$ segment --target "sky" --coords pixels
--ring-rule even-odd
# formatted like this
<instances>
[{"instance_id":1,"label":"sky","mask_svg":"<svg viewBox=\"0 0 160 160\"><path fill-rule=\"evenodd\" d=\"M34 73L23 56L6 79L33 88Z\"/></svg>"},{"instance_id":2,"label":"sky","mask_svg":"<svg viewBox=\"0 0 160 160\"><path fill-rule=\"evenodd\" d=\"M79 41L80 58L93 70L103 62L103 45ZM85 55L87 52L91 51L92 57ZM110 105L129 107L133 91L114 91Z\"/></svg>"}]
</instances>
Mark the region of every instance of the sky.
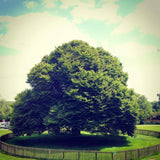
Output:
<instances>
[{"instance_id":1,"label":"sky","mask_svg":"<svg viewBox=\"0 0 160 160\"><path fill-rule=\"evenodd\" d=\"M128 73L129 78L127 83L129 88L133 88L135 92L145 96L150 101L158 101L157 93L160 93L160 0L78 0L0 0L0 99L4 99L8 101L13 101L17 94L30 87L26 82L28 74L33 66L40 62L43 56L47 55L57 47L72 40L82 40L94 47L101 47L118 58L123 65L123 70Z\"/></svg>"}]
</instances>

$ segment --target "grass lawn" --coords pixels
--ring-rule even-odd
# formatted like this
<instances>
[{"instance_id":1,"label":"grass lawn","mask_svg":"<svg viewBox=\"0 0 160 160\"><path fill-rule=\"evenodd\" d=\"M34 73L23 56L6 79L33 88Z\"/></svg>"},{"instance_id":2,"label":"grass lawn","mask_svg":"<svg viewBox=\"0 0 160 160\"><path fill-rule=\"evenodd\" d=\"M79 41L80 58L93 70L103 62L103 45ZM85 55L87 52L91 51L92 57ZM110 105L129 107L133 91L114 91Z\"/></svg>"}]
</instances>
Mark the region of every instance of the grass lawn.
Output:
<instances>
[{"instance_id":1,"label":"grass lawn","mask_svg":"<svg viewBox=\"0 0 160 160\"><path fill-rule=\"evenodd\" d=\"M37 160L35 159L22 158L18 157L12 156L6 154L0 150L0 160Z\"/></svg>"},{"instance_id":2,"label":"grass lawn","mask_svg":"<svg viewBox=\"0 0 160 160\"><path fill-rule=\"evenodd\" d=\"M136 125L137 129L141 129L146 130L156 131L160 132L160 125L137 125L137 127Z\"/></svg>"},{"instance_id":3,"label":"grass lawn","mask_svg":"<svg viewBox=\"0 0 160 160\"><path fill-rule=\"evenodd\" d=\"M37 160L35 159L31 159L23 158L12 156L5 154L1 149L0 152L0 160ZM0 130L0 136L5 135L3 134L11 133L11 131L7 130Z\"/></svg>"},{"instance_id":4,"label":"grass lawn","mask_svg":"<svg viewBox=\"0 0 160 160\"><path fill-rule=\"evenodd\" d=\"M156 131L160 132L160 125L137 125L137 129L141 129L148 130ZM152 156L141 159L142 160L152 160L150 159L155 160L160 160L160 152L158 153L157 153ZM160 144L160 139L159 142Z\"/></svg>"},{"instance_id":5,"label":"grass lawn","mask_svg":"<svg viewBox=\"0 0 160 160\"><path fill-rule=\"evenodd\" d=\"M90 135L90 134L86 132L82 132L83 135L81 137L63 136L57 136L57 137L45 134L40 136L36 135L33 135L29 137L20 137L10 140L9 139L9 143L15 144L17 145L34 147L49 148L73 149L73 147L76 151L77 149L84 150L88 150L109 151L118 151L134 149L138 148L142 148L160 143L160 140L157 138L148 136L140 135L135 136L137 137L121 136L114 137L110 136L106 136L108 137L102 136ZM7 155L0 150L0 160L35 160L37 159L33 159L21 158ZM140 129L160 131L160 125L138 125L137 128ZM160 160L160 152L152 156L141 159L142 160L149 160L151 159L156 160ZM11 132L8 130L0 130L0 136L2 135ZM34 144L37 143L37 145Z\"/></svg>"},{"instance_id":6,"label":"grass lawn","mask_svg":"<svg viewBox=\"0 0 160 160\"><path fill-rule=\"evenodd\" d=\"M157 153L151 156L147 157L146 157L140 160L160 160L160 152Z\"/></svg>"},{"instance_id":7,"label":"grass lawn","mask_svg":"<svg viewBox=\"0 0 160 160\"><path fill-rule=\"evenodd\" d=\"M44 135L36 135L19 137L8 140L7 143L28 147L48 148L59 149L81 150L93 150L107 152L119 151L143 148L159 144L159 139L155 137L148 136L142 135L137 135L136 137L122 136L109 136L91 135L87 135L83 134L83 135L78 137L68 136L54 136L46 134L42 134Z\"/></svg>"},{"instance_id":8,"label":"grass lawn","mask_svg":"<svg viewBox=\"0 0 160 160\"><path fill-rule=\"evenodd\" d=\"M11 133L11 131L9 130L0 129L0 138L3 134L4 135L8 133Z\"/></svg>"}]
</instances>

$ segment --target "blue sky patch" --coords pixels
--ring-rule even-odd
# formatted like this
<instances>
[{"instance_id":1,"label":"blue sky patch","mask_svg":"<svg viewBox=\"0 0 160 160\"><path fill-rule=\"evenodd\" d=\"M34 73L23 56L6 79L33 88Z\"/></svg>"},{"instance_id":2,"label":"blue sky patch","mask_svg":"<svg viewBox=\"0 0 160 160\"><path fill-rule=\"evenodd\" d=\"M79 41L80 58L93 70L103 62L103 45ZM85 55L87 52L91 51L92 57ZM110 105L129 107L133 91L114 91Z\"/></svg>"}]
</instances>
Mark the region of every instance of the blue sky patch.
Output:
<instances>
[{"instance_id":1,"label":"blue sky patch","mask_svg":"<svg viewBox=\"0 0 160 160\"><path fill-rule=\"evenodd\" d=\"M117 13L119 13L117 14L123 17L127 16L128 14L132 13L136 10L136 6L140 3L144 1L142 0L120 0L114 3L117 4L118 4L120 8L119 8Z\"/></svg>"},{"instance_id":2,"label":"blue sky patch","mask_svg":"<svg viewBox=\"0 0 160 160\"><path fill-rule=\"evenodd\" d=\"M18 54L18 51L14 49L12 49L2 46L0 46L0 56L3 56L14 55Z\"/></svg>"}]
</instances>

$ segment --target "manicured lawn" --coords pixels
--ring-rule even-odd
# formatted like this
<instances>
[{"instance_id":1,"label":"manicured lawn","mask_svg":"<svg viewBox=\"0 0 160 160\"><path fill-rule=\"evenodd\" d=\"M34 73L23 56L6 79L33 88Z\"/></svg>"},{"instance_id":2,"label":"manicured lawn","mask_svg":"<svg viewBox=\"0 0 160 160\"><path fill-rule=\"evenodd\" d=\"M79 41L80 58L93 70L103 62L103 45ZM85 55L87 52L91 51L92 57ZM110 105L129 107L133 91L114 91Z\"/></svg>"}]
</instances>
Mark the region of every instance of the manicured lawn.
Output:
<instances>
[{"instance_id":1,"label":"manicured lawn","mask_svg":"<svg viewBox=\"0 0 160 160\"><path fill-rule=\"evenodd\" d=\"M3 134L4 135L8 133L11 133L11 131L9 130L0 129L0 138Z\"/></svg>"},{"instance_id":2,"label":"manicured lawn","mask_svg":"<svg viewBox=\"0 0 160 160\"><path fill-rule=\"evenodd\" d=\"M160 152L157 153L151 156L147 157L146 157L140 160L160 160Z\"/></svg>"},{"instance_id":3,"label":"manicured lawn","mask_svg":"<svg viewBox=\"0 0 160 160\"><path fill-rule=\"evenodd\" d=\"M137 125L137 129L141 129L148 130L156 131L160 132L160 125ZM158 153L154 154L156 155L151 156L141 159L142 160L151 160L149 159L156 160L160 160L160 152ZM159 142L160 144L160 139Z\"/></svg>"},{"instance_id":4,"label":"manicured lawn","mask_svg":"<svg viewBox=\"0 0 160 160\"><path fill-rule=\"evenodd\" d=\"M81 150L93 150L110 152L117 151L129 150L134 149L143 148L159 144L159 139L155 137L148 136L142 135L137 135L136 137L122 136L109 136L87 135L83 135L79 137L67 136L54 136L46 134L42 134L44 135L36 135L19 137L8 140L7 143L28 147L49 148L60 149Z\"/></svg>"},{"instance_id":5,"label":"manicured lawn","mask_svg":"<svg viewBox=\"0 0 160 160\"><path fill-rule=\"evenodd\" d=\"M118 147L118 146L111 147L107 148L107 147L100 150L103 151L107 151L105 152L109 151L113 152L114 151L118 151L131 150L141 148L145 148L151 146L153 146L160 143L160 140L158 138L154 137L146 136L142 135L138 135L135 137L131 137L125 136L128 138L126 138L128 142L129 143L125 146Z\"/></svg>"},{"instance_id":6,"label":"manicured lawn","mask_svg":"<svg viewBox=\"0 0 160 160\"><path fill-rule=\"evenodd\" d=\"M6 154L1 150L0 151L0 160L35 160L37 159L33 159L21 158L17 157L8 155ZM11 133L11 131L7 130L0 130L0 136L5 135L3 134Z\"/></svg>"},{"instance_id":7,"label":"manicured lawn","mask_svg":"<svg viewBox=\"0 0 160 160\"><path fill-rule=\"evenodd\" d=\"M0 150L0 160L37 160L35 159L22 158L18 157L12 156L6 154Z\"/></svg>"},{"instance_id":8,"label":"manicured lawn","mask_svg":"<svg viewBox=\"0 0 160 160\"><path fill-rule=\"evenodd\" d=\"M20 137L14 138L7 141L7 143L28 147L48 148L59 149L81 150L96 150L100 151L103 148L107 147L111 147L115 146L119 147L128 145L128 142L126 137L122 136L110 136L104 137L106 136L87 135L78 136L78 137L73 136L69 135L64 136L54 136L46 134L42 134L44 135L36 135Z\"/></svg>"},{"instance_id":9,"label":"manicured lawn","mask_svg":"<svg viewBox=\"0 0 160 160\"><path fill-rule=\"evenodd\" d=\"M81 132L84 134L80 137L62 136L57 137L49 136L46 134L40 136L34 135L30 137L26 137L16 138L15 141L12 140L12 143L19 143L19 145L35 147L42 147L51 148L56 147L54 148L73 149L93 150L106 151L115 151L128 150L138 148L142 148L160 143L160 141L158 138L140 135L136 136L137 137L119 136L115 137L109 136L108 137L92 135L86 132ZM33 159L21 158L7 155L0 150L0 160L35 160L37 159ZM137 128L140 129L160 131L160 125L138 125ZM156 160L160 160L160 153L155 154L155 155L141 159L142 160L148 160L152 159ZM0 136L10 132L7 130L0 130ZM37 140L39 144L35 145L35 143ZM46 137L47 138L49 139L47 141Z\"/></svg>"},{"instance_id":10,"label":"manicured lawn","mask_svg":"<svg viewBox=\"0 0 160 160\"><path fill-rule=\"evenodd\" d=\"M137 129L142 129L147 130L156 131L160 132L160 125L137 125L137 127L136 125Z\"/></svg>"}]
</instances>

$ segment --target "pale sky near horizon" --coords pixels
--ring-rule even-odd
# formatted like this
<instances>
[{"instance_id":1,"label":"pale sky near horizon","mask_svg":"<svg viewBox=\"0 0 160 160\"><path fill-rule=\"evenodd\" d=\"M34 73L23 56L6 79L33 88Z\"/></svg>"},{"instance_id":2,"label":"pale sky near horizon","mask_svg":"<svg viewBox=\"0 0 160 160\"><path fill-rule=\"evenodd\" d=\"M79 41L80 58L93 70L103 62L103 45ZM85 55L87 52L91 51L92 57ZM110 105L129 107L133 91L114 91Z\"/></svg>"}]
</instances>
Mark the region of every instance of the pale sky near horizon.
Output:
<instances>
[{"instance_id":1,"label":"pale sky near horizon","mask_svg":"<svg viewBox=\"0 0 160 160\"><path fill-rule=\"evenodd\" d=\"M49 54L58 46L75 39L79 39L85 41L95 47L99 46L110 52L114 56L118 57L124 68L124 71L128 73L129 77L128 84L128 88L133 88L135 92L145 96L150 101L158 101L157 93L160 93L160 0L88 0L0 0L0 99L4 99L10 101L14 100L16 95L30 86L26 83L27 75L32 67L39 62L44 55Z\"/></svg>"}]
</instances>

